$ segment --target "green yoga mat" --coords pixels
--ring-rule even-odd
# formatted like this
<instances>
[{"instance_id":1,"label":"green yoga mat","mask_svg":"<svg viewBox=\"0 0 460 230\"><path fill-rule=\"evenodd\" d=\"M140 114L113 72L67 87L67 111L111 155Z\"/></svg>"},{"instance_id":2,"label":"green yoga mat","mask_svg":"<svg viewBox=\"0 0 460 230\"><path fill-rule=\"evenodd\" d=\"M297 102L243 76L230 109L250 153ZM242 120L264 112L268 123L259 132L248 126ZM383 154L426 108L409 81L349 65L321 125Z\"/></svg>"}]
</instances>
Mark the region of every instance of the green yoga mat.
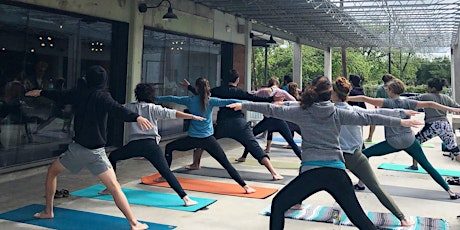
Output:
<instances>
[{"instance_id":1,"label":"green yoga mat","mask_svg":"<svg viewBox=\"0 0 460 230\"><path fill-rule=\"evenodd\" d=\"M3 213L0 214L0 219L23 223L31 225L39 226L51 229L80 230L84 229L101 230L128 229L130 228L128 221L125 218L94 213L63 208L54 207L54 219L39 219L33 218L34 214L41 211L45 208L43 205L33 204L27 206ZM140 221L140 222L147 224L149 229L162 230L176 229L176 226L159 224L150 222ZM30 225L29 227L18 227L18 229L30 229Z\"/></svg>"},{"instance_id":2,"label":"green yoga mat","mask_svg":"<svg viewBox=\"0 0 460 230\"><path fill-rule=\"evenodd\" d=\"M407 165L402 165L396 164L384 163L380 165L379 164L378 169L392 170L395 171L399 171L417 173L422 173L427 174L427 173L423 168L419 166L418 170L405 169L409 166ZM453 176L460 177L460 171L451 170L443 169L436 169L440 175L445 176Z\"/></svg>"},{"instance_id":3,"label":"green yoga mat","mask_svg":"<svg viewBox=\"0 0 460 230\"><path fill-rule=\"evenodd\" d=\"M378 229L384 229L388 230L392 229L417 230L449 230L448 222L442 219L414 216L407 217L415 221L415 226L401 228L399 220L393 215L389 213L371 212L365 212L370 220L371 220ZM334 209L332 207L316 205L303 204L303 210L292 210L290 209L285 212L285 217L293 219L311 221L323 222L328 223L332 223ZM341 219L340 220L340 225L349 226L353 226L353 225L346 215L343 210L340 210ZM260 212L259 214L269 216L271 213L270 206Z\"/></svg>"},{"instance_id":4,"label":"green yoga mat","mask_svg":"<svg viewBox=\"0 0 460 230\"><path fill-rule=\"evenodd\" d=\"M185 211L194 212L203 208L217 201L212 199L193 197L189 197L199 203L197 205L189 206L184 206L182 199L176 194L169 194L126 188L122 188L130 204L134 204L157 207L162 208L178 210ZM71 195L96 199L102 200L113 201L112 195L99 195L98 192L106 188L102 185L98 184L81 190L76 191L71 193Z\"/></svg>"}]
</instances>

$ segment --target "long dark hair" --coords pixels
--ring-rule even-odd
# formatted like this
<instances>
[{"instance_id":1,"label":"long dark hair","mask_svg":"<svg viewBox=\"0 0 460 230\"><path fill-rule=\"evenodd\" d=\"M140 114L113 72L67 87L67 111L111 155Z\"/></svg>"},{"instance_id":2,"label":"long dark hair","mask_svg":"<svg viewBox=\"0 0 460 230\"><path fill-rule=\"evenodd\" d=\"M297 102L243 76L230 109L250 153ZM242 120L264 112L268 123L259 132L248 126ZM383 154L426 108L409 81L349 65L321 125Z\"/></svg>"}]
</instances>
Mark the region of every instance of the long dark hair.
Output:
<instances>
[{"instance_id":1,"label":"long dark hair","mask_svg":"<svg viewBox=\"0 0 460 230\"><path fill-rule=\"evenodd\" d=\"M311 83L306 86L302 95L300 106L305 109L306 108L310 107L312 104L316 102L329 101L331 97L332 92L332 88L330 80L326 77L325 76L322 76L315 78Z\"/></svg>"},{"instance_id":2,"label":"long dark hair","mask_svg":"<svg viewBox=\"0 0 460 230\"><path fill-rule=\"evenodd\" d=\"M206 104L208 103L210 96L210 88L209 81L205 78L201 77L196 80L195 85L197 91L200 98L200 107L202 112L205 112L206 110Z\"/></svg>"}]
</instances>

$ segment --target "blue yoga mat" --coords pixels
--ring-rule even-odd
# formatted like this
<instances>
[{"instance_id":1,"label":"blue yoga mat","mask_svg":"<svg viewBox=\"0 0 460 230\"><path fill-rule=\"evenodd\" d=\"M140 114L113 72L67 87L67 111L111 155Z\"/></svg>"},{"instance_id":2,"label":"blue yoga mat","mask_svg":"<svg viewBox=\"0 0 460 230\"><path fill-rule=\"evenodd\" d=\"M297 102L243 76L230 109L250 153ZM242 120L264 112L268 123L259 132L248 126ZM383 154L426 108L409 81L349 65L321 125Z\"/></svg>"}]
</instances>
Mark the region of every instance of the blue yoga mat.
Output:
<instances>
[{"instance_id":1,"label":"blue yoga mat","mask_svg":"<svg viewBox=\"0 0 460 230\"><path fill-rule=\"evenodd\" d=\"M409 166L407 165L402 165L396 164L384 163L380 165L379 164L378 169L383 169L390 170L407 172L418 173L422 173L427 174L427 173L423 168L419 166L418 170L405 169ZM436 169L440 175L445 176L453 176L460 177L460 171L451 170L443 169Z\"/></svg>"},{"instance_id":2,"label":"blue yoga mat","mask_svg":"<svg viewBox=\"0 0 460 230\"><path fill-rule=\"evenodd\" d=\"M194 197L189 197L199 203L197 205L189 206L183 206L183 200L176 194L170 194L154 192L142 190L132 189L126 188L122 188L130 204L134 204L157 207L162 208L178 210L185 211L194 212L203 208L215 202L215 199L211 199ZM76 196L91 198L102 200L113 201L113 197L110 195L99 195L98 192L103 190L106 188L102 185L98 184L93 186L80 190L72 192L71 195Z\"/></svg>"},{"instance_id":3,"label":"blue yoga mat","mask_svg":"<svg viewBox=\"0 0 460 230\"><path fill-rule=\"evenodd\" d=\"M0 214L0 219L1 219L33 225L54 229L79 230L83 229L100 230L126 229L130 229L128 221L124 218L100 214L63 208L54 207L54 219L39 219L33 218L34 214L45 209L44 205L33 204ZM177 226L158 224L149 222L139 221L148 225L149 229L164 230L175 229Z\"/></svg>"},{"instance_id":4,"label":"blue yoga mat","mask_svg":"<svg viewBox=\"0 0 460 230\"><path fill-rule=\"evenodd\" d=\"M407 217L414 221L415 225L408 227L401 228L400 222L393 214L376 212L365 212L370 220L380 229L391 230L401 229L408 230L448 230L449 226L446 220L426 217L413 216ZM323 222L328 223L332 223L334 210L332 207L316 205L302 204L303 210L292 210L290 209L285 212L285 217L293 219L311 221ZM349 226L353 226L353 225L343 210L339 210L341 218L340 221L340 225ZM260 212L259 214L269 216L271 213L270 206Z\"/></svg>"},{"instance_id":5,"label":"blue yoga mat","mask_svg":"<svg viewBox=\"0 0 460 230\"><path fill-rule=\"evenodd\" d=\"M286 142L284 138L280 137L273 137L272 139L273 141L282 142ZM302 141L302 140L298 138L294 138L295 143L301 143Z\"/></svg>"}]
</instances>

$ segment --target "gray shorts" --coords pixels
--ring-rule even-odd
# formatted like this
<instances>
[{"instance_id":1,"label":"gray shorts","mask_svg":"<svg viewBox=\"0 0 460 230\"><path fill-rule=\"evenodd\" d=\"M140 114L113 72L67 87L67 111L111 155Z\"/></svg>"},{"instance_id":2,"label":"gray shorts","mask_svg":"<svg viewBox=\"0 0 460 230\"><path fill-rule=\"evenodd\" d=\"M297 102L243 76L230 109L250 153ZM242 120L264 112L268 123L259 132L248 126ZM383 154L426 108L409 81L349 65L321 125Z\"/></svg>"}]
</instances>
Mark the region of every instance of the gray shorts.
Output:
<instances>
[{"instance_id":1,"label":"gray shorts","mask_svg":"<svg viewBox=\"0 0 460 230\"><path fill-rule=\"evenodd\" d=\"M59 156L60 163L68 170L73 173L78 173L82 168L87 167L90 172L94 175L98 175L113 167L107 157L104 147L96 149L90 149L86 148L75 142L72 142L68 147L66 151Z\"/></svg>"}]
</instances>

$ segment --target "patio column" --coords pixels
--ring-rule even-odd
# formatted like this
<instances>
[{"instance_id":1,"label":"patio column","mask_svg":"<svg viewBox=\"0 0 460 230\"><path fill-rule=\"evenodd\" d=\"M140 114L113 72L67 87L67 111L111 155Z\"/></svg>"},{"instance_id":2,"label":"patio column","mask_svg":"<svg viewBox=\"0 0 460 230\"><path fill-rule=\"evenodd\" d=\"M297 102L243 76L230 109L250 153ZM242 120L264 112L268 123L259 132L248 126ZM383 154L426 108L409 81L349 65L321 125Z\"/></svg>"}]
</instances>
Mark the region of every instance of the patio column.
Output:
<instances>
[{"instance_id":1,"label":"patio column","mask_svg":"<svg viewBox=\"0 0 460 230\"><path fill-rule=\"evenodd\" d=\"M324 51L324 75L330 79L331 81L332 79L332 51L331 47L328 47L327 50Z\"/></svg>"},{"instance_id":2,"label":"patio column","mask_svg":"<svg viewBox=\"0 0 460 230\"><path fill-rule=\"evenodd\" d=\"M295 42L293 46L293 81L297 83L300 89L302 89L302 51L301 53L302 46L300 43L296 42Z\"/></svg>"}]
</instances>

